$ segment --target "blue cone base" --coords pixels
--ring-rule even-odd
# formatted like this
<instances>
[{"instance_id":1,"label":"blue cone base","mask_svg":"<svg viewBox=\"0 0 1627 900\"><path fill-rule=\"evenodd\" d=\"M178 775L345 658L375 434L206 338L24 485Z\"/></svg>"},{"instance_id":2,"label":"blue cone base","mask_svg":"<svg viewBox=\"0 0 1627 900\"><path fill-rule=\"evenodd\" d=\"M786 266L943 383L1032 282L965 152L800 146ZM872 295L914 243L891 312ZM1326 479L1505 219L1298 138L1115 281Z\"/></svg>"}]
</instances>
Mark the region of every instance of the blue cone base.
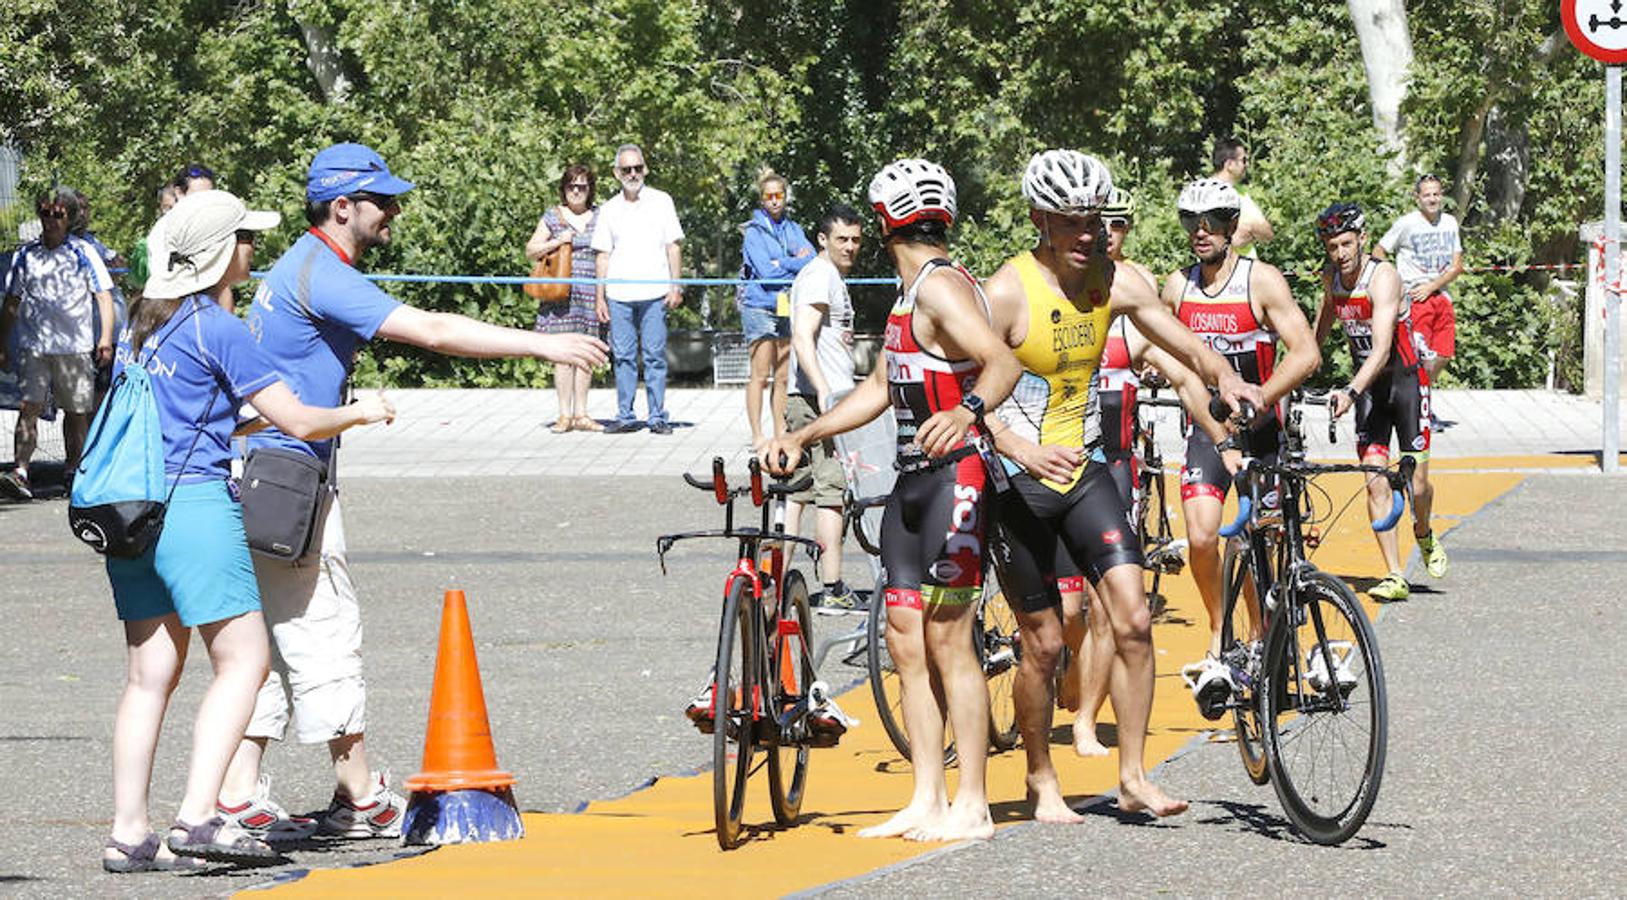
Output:
<instances>
[{"instance_id":1,"label":"blue cone base","mask_svg":"<svg viewBox=\"0 0 1627 900\"><path fill-rule=\"evenodd\" d=\"M510 788L495 790L461 790L446 792L416 792L412 795L403 821L402 840L404 845L437 845L515 840L524 837L524 826Z\"/></svg>"}]
</instances>

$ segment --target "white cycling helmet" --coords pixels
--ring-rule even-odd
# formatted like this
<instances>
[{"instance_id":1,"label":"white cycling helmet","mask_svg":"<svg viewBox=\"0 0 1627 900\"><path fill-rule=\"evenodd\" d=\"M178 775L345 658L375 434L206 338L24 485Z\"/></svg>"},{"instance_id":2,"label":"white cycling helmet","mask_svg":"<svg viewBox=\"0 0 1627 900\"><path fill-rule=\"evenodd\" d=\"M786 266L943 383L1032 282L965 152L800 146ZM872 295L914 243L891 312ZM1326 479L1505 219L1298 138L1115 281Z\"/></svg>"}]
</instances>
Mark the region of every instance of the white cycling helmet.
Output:
<instances>
[{"instance_id":1,"label":"white cycling helmet","mask_svg":"<svg viewBox=\"0 0 1627 900\"><path fill-rule=\"evenodd\" d=\"M1177 200L1177 209L1179 213L1199 214L1214 211L1227 211L1236 216L1241 210L1241 199L1235 188L1228 182L1219 179L1205 178L1188 183L1182 190Z\"/></svg>"},{"instance_id":2,"label":"white cycling helmet","mask_svg":"<svg viewBox=\"0 0 1627 900\"><path fill-rule=\"evenodd\" d=\"M1040 152L1031 158L1022 179L1022 192L1032 208L1047 212L1069 215L1081 215L1100 211L1107 202L1113 189L1111 176L1106 166L1096 158L1073 150L1055 149Z\"/></svg>"},{"instance_id":3,"label":"white cycling helmet","mask_svg":"<svg viewBox=\"0 0 1627 900\"><path fill-rule=\"evenodd\" d=\"M951 225L957 214L956 188L952 178L942 166L922 159L904 159L888 164L872 180L868 189L868 200L890 228L895 229L923 220L938 220Z\"/></svg>"},{"instance_id":4,"label":"white cycling helmet","mask_svg":"<svg viewBox=\"0 0 1627 900\"><path fill-rule=\"evenodd\" d=\"M1131 192L1122 188L1114 187L1102 209L1103 216L1134 218L1136 210L1136 203Z\"/></svg>"}]
</instances>

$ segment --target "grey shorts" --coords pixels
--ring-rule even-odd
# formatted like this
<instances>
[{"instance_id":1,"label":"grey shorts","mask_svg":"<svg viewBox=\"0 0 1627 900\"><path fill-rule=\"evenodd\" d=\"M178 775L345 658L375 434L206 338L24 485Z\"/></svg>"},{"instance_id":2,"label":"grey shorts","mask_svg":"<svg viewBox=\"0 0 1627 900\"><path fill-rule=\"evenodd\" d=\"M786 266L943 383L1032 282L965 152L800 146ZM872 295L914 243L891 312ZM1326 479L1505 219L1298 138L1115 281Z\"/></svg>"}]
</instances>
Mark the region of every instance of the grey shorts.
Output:
<instances>
[{"instance_id":1,"label":"grey shorts","mask_svg":"<svg viewBox=\"0 0 1627 900\"><path fill-rule=\"evenodd\" d=\"M56 405L67 413L88 415L93 412L95 368L92 358L88 353L58 354L37 354L24 351L18 365L19 389L23 402L43 407L49 398L54 398Z\"/></svg>"},{"instance_id":2,"label":"grey shorts","mask_svg":"<svg viewBox=\"0 0 1627 900\"><path fill-rule=\"evenodd\" d=\"M824 508L842 508L846 483L845 474L837 457L833 442L827 439L818 442L806 448L802 461L794 477L799 478L811 471L814 481L809 489L790 496L792 501ZM803 427L815 418L814 399L804 394L792 394L788 396L786 412L787 428L793 430Z\"/></svg>"}]
</instances>

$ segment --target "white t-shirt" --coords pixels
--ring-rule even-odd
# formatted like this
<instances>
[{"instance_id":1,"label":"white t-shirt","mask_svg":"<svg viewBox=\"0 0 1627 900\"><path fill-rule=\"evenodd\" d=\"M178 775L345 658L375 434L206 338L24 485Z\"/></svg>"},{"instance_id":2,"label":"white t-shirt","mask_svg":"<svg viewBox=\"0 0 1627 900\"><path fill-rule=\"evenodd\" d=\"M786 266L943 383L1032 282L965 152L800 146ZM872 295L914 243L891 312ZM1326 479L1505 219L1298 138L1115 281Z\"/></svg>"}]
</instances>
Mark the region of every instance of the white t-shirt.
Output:
<instances>
[{"instance_id":1,"label":"white t-shirt","mask_svg":"<svg viewBox=\"0 0 1627 900\"><path fill-rule=\"evenodd\" d=\"M791 287L791 328L794 337L799 321L807 316L821 315L816 305L823 305L822 324L815 345L817 363L828 387L833 393L852 388L854 383L855 365L851 351L854 317L854 310L847 287L838 269L825 256L817 256L798 273ZM814 396L817 390L799 365L793 342L788 374L792 392Z\"/></svg>"},{"instance_id":2,"label":"white t-shirt","mask_svg":"<svg viewBox=\"0 0 1627 900\"><path fill-rule=\"evenodd\" d=\"M112 289L112 281L99 253L91 243L71 234L63 243L52 251L39 242L27 244L14 258L5 294L21 298L17 318L19 346L26 351L42 355L88 354L95 346L93 294Z\"/></svg>"},{"instance_id":3,"label":"white t-shirt","mask_svg":"<svg viewBox=\"0 0 1627 900\"><path fill-rule=\"evenodd\" d=\"M1238 195L1240 200L1240 211L1239 222L1248 219L1266 219L1263 211L1249 196L1239 191ZM1258 252L1253 243L1237 245L1236 251L1239 255L1257 259Z\"/></svg>"},{"instance_id":4,"label":"white t-shirt","mask_svg":"<svg viewBox=\"0 0 1627 900\"><path fill-rule=\"evenodd\" d=\"M666 246L684 239L684 235L669 194L646 185L641 191L637 202L629 203L621 191L601 206L591 244L593 251L610 254L607 279L635 279L662 283L606 284L606 299L616 301L640 301L662 298L670 288L666 282L673 276L668 263Z\"/></svg>"},{"instance_id":5,"label":"white t-shirt","mask_svg":"<svg viewBox=\"0 0 1627 900\"><path fill-rule=\"evenodd\" d=\"M1454 255L1462 250L1458 221L1450 214L1442 211L1436 224L1431 225L1421 211L1415 210L1397 220L1380 240L1380 246L1393 257L1404 286L1408 288L1433 280L1450 266Z\"/></svg>"}]
</instances>

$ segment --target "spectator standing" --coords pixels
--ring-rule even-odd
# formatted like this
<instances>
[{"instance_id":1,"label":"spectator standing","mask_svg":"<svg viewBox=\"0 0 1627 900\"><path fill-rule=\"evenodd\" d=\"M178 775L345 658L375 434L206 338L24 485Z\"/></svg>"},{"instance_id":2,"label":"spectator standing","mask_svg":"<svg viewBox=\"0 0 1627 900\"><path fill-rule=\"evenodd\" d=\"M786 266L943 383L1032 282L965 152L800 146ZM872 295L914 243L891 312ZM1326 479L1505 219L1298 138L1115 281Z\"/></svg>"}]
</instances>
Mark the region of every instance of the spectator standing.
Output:
<instances>
[{"instance_id":1,"label":"spectator standing","mask_svg":"<svg viewBox=\"0 0 1627 900\"><path fill-rule=\"evenodd\" d=\"M104 870L119 873L200 867L191 857L243 864L277 862L279 853L215 815L215 799L269 665L269 648L239 505L228 490L230 439L239 406L247 400L279 427L310 437L332 435L351 426L391 418L392 412L381 396L335 410L303 405L283 382L242 321L223 310L218 297L249 278L255 235L280 221L278 213L246 210L239 199L223 191L200 191L178 206L166 228L167 248L179 263L154 276L132 310L132 323L118 346L116 369L145 364L162 427L166 478L173 488L160 538L137 559L107 558L106 567L127 644L127 681L118 703L113 739L114 822L102 857ZM148 795L156 748L167 706L183 670L193 627L200 632L214 675L197 712L185 793L164 847L150 826Z\"/></svg>"},{"instance_id":2,"label":"spectator standing","mask_svg":"<svg viewBox=\"0 0 1627 900\"><path fill-rule=\"evenodd\" d=\"M1248 177L1250 158L1248 148L1234 137L1225 137L1217 141L1212 154L1214 170L1212 178L1226 182L1234 187L1241 202L1241 211L1234 239L1234 245L1239 255L1255 259L1259 255L1253 245L1267 243L1273 239L1274 231L1269 221L1259 206L1241 190L1241 185Z\"/></svg>"},{"instance_id":3,"label":"spectator standing","mask_svg":"<svg viewBox=\"0 0 1627 900\"><path fill-rule=\"evenodd\" d=\"M90 229L91 205L88 197L81 191L75 190L75 197L79 204L79 212L70 225L70 234L88 241L109 270L127 268L127 261L116 251L104 244ZM116 337L121 332L125 321L126 298L114 278L110 291L113 301L113 324L110 332ZM99 407L111 381L112 362L110 358L107 362L98 362L96 369L93 408ZM93 308L93 313L98 313L94 323L99 331L102 327L99 311Z\"/></svg>"},{"instance_id":4,"label":"spectator standing","mask_svg":"<svg viewBox=\"0 0 1627 900\"><path fill-rule=\"evenodd\" d=\"M221 792L219 812L261 837L298 839L315 831L344 838L398 835L405 802L370 765L365 746L366 700L361 658L361 623L355 586L351 580L336 481L335 443L269 428L250 437L250 448L272 447L313 456L327 467L326 489L308 554L292 562L256 555L254 565L266 619L277 653ZM568 365L591 366L605 362L604 343L584 334L549 335L491 325L456 314L422 311L392 298L353 267L368 249L390 243L392 221L402 212L400 197L414 185L393 175L382 158L368 147L348 142L320 150L308 169L306 196L308 231L274 264L257 291L247 317L250 329L301 400L330 407L341 404L357 350L376 336L441 353L483 358L532 357ZM299 743L328 745L337 785L327 811L317 820L289 815L270 798L269 780L261 776L261 762L268 740L282 738L291 720Z\"/></svg>"},{"instance_id":5,"label":"spectator standing","mask_svg":"<svg viewBox=\"0 0 1627 900\"><path fill-rule=\"evenodd\" d=\"M1371 255L1382 261L1393 253L1410 309L1412 327L1421 345L1421 357L1431 383L1438 386L1439 376L1455 352L1455 309L1446 289L1464 270L1459 223L1452 214L1443 211L1444 193L1442 180L1427 173L1416 181L1414 197L1417 209L1399 218L1383 236ZM1438 420L1431 411L1431 418L1439 428Z\"/></svg>"},{"instance_id":6,"label":"spectator standing","mask_svg":"<svg viewBox=\"0 0 1627 900\"><path fill-rule=\"evenodd\" d=\"M0 368L8 368L7 340L14 324L19 330L18 376L21 401L15 434L15 469L0 477L0 491L20 501L33 498L27 469L37 445L37 424L49 397L64 411L65 479L77 466L93 407L95 367L110 362L114 351L112 281L95 247L68 231L79 210L75 192L62 186L38 196L35 207L42 226L41 237L20 249L13 261L0 320Z\"/></svg>"},{"instance_id":7,"label":"spectator standing","mask_svg":"<svg viewBox=\"0 0 1627 900\"><path fill-rule=\"evenodd\" d=\"M822 218L816 235L821 250L801 269L791 287L791 353L788 365L791 386L784 421L788 430L800 429L830 407L834 396L854 389L856 365L852 354L854 310L845 280L854 263L862 238L862 218L851 206L835 205ZM811 443L806 461L814 480L808 490L792 496L787 512L787 531L798 533L802 506L815 505L815 536L825 549L821 559L822 609L837 611L858 610L858 600L842 579L843 498L846 480L831 438Z\"/></svg>"},{"instance_id":8,"label":"spectator standing","mask_svg":"<svg viewBox=\"0 0 1627 900\"><path fill-rule=\"evenodd\" d=\"M603 338L605 330L597 317L595 276L597 269L592 242L598 211L596 200L596 176L589 166L578 164L566 168L559 185L560 204L544 213L526 247L526 256L535 263L568 242L571 246L571 277L580 280L571 284L568 299L562 303L539 302L535 330L547 334L577 333ZM558 365L553 369L559 408L558 420L550 429L554 434L575 430L599 432L605 428L587 414L587 397L592 378L592 371L583 367Z\"/></svg>"},{"instance_id":9,"label":"spectator standing","mask_svg":"<svg viewBox=\"0 0 1627 900\"><path fill-rule=\"evenodd\" d=\"M607 429L611 433L626 433L638 427L633 411L640 354L644 365L649 427L653 434L670 435L672 430L664 404L666 377L667 311L682 303L682 292L676 281L681 275L680 243L684 236L670 195L646 184L648 170L643 152L636 144L625 144L617 151L615 172L623 190L601 206L591 245L596 254L596 304L599 321L609 323L618 403L617 420ZM602 284L607 277L621 283Z\"/></svg>"},{"instance_id":10,"label":"spectator standing","mask_svg":"<svg viewBox=\"0 0 1627 900\"><path fill-rule=\"evenodd\" d=\"M188 164L179 170L170 183L176 189L177 199L193 192L214 189L216 185L216 175L211 169L199 163L194 162Z\"/></svg>"},{"instance_id":11,"label":"spectator standing","mask_svg":"<svg viewBox=\"0 0 1627 900\"><path fill-rule=\"evenodd\" d=\"M751 359L745 401L754 452L764 444L761 421L763 390L771 385L772 437L785 431L788 359L790 352L790 280L812 260L815 252L799 225L786 217L789 187L785 179L770 169L764 169L757 182L760 204L745 227L742 252L747 283L741 297L741 320Z\"/></svg>"}]
</instances>

